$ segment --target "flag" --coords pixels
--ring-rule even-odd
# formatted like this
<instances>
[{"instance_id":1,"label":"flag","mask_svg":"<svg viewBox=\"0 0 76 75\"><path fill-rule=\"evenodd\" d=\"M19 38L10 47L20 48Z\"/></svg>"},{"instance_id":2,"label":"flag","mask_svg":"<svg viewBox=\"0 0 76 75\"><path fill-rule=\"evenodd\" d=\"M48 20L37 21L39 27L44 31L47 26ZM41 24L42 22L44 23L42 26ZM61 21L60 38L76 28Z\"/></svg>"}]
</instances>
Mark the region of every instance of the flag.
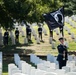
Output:
<instances>
[{"instance_id":1,"label":"flag","mask_svg":"<svg viewBox=\"0 0 76 75\"><path fill-rule=\"evenodd\" d=\"M59 8L58 10L45 14L43 14L44 19L45 17L45 22L46 22L50 30L52 30L58 27L62 28L64 25L64 7Z\"/></svg>"}]
</instances>

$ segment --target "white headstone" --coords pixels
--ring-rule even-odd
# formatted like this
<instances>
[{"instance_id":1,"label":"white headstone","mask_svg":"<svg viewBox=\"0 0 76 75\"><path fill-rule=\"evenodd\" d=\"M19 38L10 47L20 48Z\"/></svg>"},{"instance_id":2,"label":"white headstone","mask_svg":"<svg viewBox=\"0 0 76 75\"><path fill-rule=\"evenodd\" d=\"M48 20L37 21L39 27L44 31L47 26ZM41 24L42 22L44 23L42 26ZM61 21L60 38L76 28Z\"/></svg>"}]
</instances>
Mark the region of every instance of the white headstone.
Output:
<instances>
[{"instance_id":1,"label":"white headstone","mask_svg":"<svg viewBox=\"0 0 76 75\"><path fill-rule=\"evenodd\" d=\"M65 18L65 22L68 23L69 23L69 17L67 15Z\"/></svg>"},{"instance_id":2,"label":"white headstone","mask_svg":"<svg viewBox=\"0 0 76 75\"><path fill-rule=\"evenodd\" d=\"M76 14L74 17L74 21L76 21Z\"/></svg>"},{"instance_id":3,"label":"white headstone","mask_svg":"<svg viewBox=\"0 0 76 75\"><path fill-rule=\"evenodd\" d=\"M50 54L48 54L47 57L47 61L54 62L54 56Z\"/></svg>"},{"instance_id":4,"label":"white headstone","mask_svg":"<svg viewBox=\"0 0 76 75\"><path fill-rule=\"evenodd\" d=\"M76 72L70 72L68 73L66 74L68 75L76 75Z\"/></svg>"},{"instance_id":5,"label":"white headstone","mask_svg":"<svg viewBox=\"0 0 76 75\"><path fill-rule=\"evenodd\" d=\"M24 44L28 44L28 39L26 38L24 38Z\"/></svg>"},{"instance_id":6,"label":"white headstone","mask_svg":"<svg viewBox=\"0 0 76 75\"><path fill-rule=\"evenodd\" d=\"M55 73L57 73L59 75L64 75L65 74L65 70L63 69L56 69Z\"/></svg>"},{"instance_id":7,"label":"white headstone","mask_svg":"<svg viewBox=\"0 0 76 75\"><path fill-rule=\"evenodd\" d=\"M46 36L47 35L47 31L46 30L43 26L42 28L43 32Z\"/></svg>"},{"instance_id":8,"label":"white headstone","mask_svg":"<svg viewBox=\"0 0 76 75\"><path fill-rule=\"evenodd\" d=\"M70 26L73 26L73 24L70 18L69 21Z\"/></svg>"},{"instance_id":9,"label":"white headstone","mask_svg":"<svg viewBox=\"0 0 76 75\"><path fill-rule=\"evenodd\" d=\"M48 72L43 75L59 75L57 73L53 72Z\"/></svg>"},{"instance_id":10,"label":"white headstone","mask_svg":"<svg viewBox=\"0 0 76 75\"><path fill-rule=\"evenodd\" d=\"M38 69L35 73L35 75L44 75L46 72L42 70L40 70Z\"/></svg>"},{"instance_id":11,"label":"white headstone","mask_svg":"<svg viewBox=\"0 0 76 75\"><path fill-rule=\"evenodd\" d=\"M23 29L21 33L22 33L22 36L25 36Z\"/></svg>"},{"instance_id":12,"label":"white headstone","mask_svg":"<svg viewBox=\"0 0 76 75\"><path fill-rule=\"evenodd\" d=\"M61 32L59 35L59 39L61 37L63 37Z\"/></svg>"},{"instance_id":13,"label":"white headstone","mask_svg":"<svg viewBox=\"0 0 76 75\"><path fill-rule=\"evenodd\" d=\"M21 73L21 70L15 69L14 69L11 71L11 75L17 73Z\"/></svg>"},{"instance_id":14,"label":"white headstone","mask_svg":"<svg viewBox=\"0 0 76 75\"><path fill-rule=\"evenodd\" d=\"M29 74L18 73L16 73L14 74L11 75L27 75Z\"/></svg>"},{"instance_id":15,"label":"white headstone","mask_svg":"<svg viewBox=\"0 0 76 75\"><path fill-rule=\"evenodd\" d=\"M68 28L67 25L66 27L65 25L64 28L67 32Z\"/></svg>"},{"instance_id":16,"label":"white headstone","mask_svg":"<svg viewBox=\"0 0 76 75\"><path fill-rule=\"evenodd\" d=\"M71 38L74 39L75 37L74 38L74 33L71 33Z\"/></svg>"},{"instance_id":17,"label":"white headstone","mask_svg":"<svg viewBox=\"0 0 76 75\"><path fill-rule=\"evenodd\" d=\"M68 41L65 41L64 44L67 48L69 48L69 44Z\"/></svg>"},{"instance_id":18,"label":"white headstone","mask_svg":"<svg viewBox=\"0 0 76 75\"><path fill-rule=\"evenodd\" d=\"M59 35L59 32L57 28L56 30L56 34Z\"/></svg>"},{"instance_id":19,"label":"white headstone","mask_svg":"<svg viewBox=\"0 0 76 75\"><path fill-rule=\"evenodd\" d=\"M26 63L22 63L22 73L30 75L31 69L31 65L30 65Z\"/></svg>"},{"instance_id":20,"label":"white headstone","mask_svg":"<svg viewBox=\"0 0 76 75\"><path fill-rule=\"evenodd\" d=\"M52 41L52 49L55 49L55 43L56 42Z\"/></svg>"},{"instance_id":21,"label":"white headstone","mask_svg":"<svg viewBox=\"0 0 76 75\"><path fill-rule=\"evenodd\" d=\"M68 61L74 61L73 60L73 56L69 55L68 56ZM69 62L69 63L70 63L71 62Z\"/></svg>"},{"instance_id":22,"label":"white headstone","mask_svg":"<svg viewBox=\"0 0 76 75\"><path fill-rule=\"evenodd\" d=\"M20 33L21 35L22 33L22 26L20 25L19 24L18 29Z\"/></svg>"},{"instance_id":23,"label":"white headstone","mask_svg":"<svg viewBox=\"0 0 76 75\"><path fill-rule=\"evenodd\" d=\"M37 38L37 44L40 44L40 40L41 39Z\"/></svg>"},{"instance_id":24,"label":"white headstone","mask_svg":"<svg viewBox=\"0 0 76 75\"><path fill-rule=\"evenodd\" d=\"M31 69L31 73L30 71L31 74L29 75L35 75L35 73L37 69Z\"/></svg>"},{"instance_id":25,"label":"white headstone","mask_svg":"<svg viewBox=\"0 0 76 75\"><path fill-rule=\"evenodd\" d=\"M10 37L12 41L12 45L13 45L17 44L15 43L15 39L14 35L12 31L10 31Z\"/></svg>"},{"instance_id":26,"label":"white headstone","mask_svg":"<svg viewBox=\"0 0 76 75\"><path fill-rule=\"evenodd\" d=\"M71 33L70 29L69 28L68 31L67 29L69 36Z\"/></svg>"},{"instance_id":27,"label":"white headstone","mask_svg":"<svg viewBox=\"0 0 76 75\"><path fill-rule=\"evenodd\" d=\"M76 38L74 40L76 43Z\"/></svg>"},{"instance_id":28,"label":"white headstone","mask_svg":"<svg viewBox=\"0 0 76 75\"><path fill-rule=\"evenodd\" d=\"M75 28L76 26L72 21L72 27Z\"/></svg>"},{"instance_id":29,"label":"white headstone","mask_svg":"<svg viewBox=\"0 0 76 75\"><path fill-rule=\"evenodd\" d=\"M32 26L30 26L30 27L32 31L32 33L38 45L39 43L40 45L40 40L37 36L36 32Z\"/></svg>"},{"instance_id":30,"label":"white headstone","mask_svg":"<svg viewBox=\"0 0 76 75\"><path fill-rule=\"evenodd\" d=\"M49 39L49 43L52 44L52 39L54 38L50 37Z\"/></svg>"},{"instance_id":31,"label":"white headstone","mask_svg":"<svg viewBox=\"0 0 76 75\"><path fill-rule=\"evenodd\" d=\"M65 74L66 73L70 72L70 67L65 66L61 68L65 70Z\"/></svg>"},{"instance_id":32,"label":"white headstone","mask_svg":"<svg viewBox=\"0 0 76 75\"><path fill-rule=\"evenodd\" d=\"M73 16L72 14L71 19L74 20L74 15Z\"/></svg>"}]
</instances>

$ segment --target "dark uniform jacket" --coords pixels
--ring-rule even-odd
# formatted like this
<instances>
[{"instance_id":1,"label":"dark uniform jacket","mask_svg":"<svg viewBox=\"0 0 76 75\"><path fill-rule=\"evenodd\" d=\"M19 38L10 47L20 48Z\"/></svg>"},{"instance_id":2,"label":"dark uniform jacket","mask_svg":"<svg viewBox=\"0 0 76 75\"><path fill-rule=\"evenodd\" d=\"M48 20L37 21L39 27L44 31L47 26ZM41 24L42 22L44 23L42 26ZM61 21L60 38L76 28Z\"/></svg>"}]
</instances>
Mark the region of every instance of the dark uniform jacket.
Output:
<instances>
[{"instance_id":1,"label":"dark uniform jacket","mask_svg":"<svg viewBox=\"0 0 76 75\"><path fill-rule=\"evenodd\" d=\"M15 36L19 36L19 30L16 30L15 32Z\"/></svg>"},{"instance_id":2,"label":"dark uniform jacket","mask_svg":"<svg viewBox=\"0 0 76 75\"><path fill-rule=\"evenodd\" d=\"M41 34L42 32L42 28L38 28L38 33Z\"/></svg>"},{"instance_id":3,"label":"dark uniform jacket","mask_svg":"<svg viewBox=\"0 0 76 75\"><path fill-rule=\"evenodd\" d=\"M32 29L28 28L26 29L27 35L30 35L31 34L31 30Z\"/></svg>"},{"instance_id":4,"label":"dark uniform jacket","mask_svg":"<svg viewBox=\"0 0 76 75\"><path fill-rule=\"evenodd\" d=\"M4 33L4 38L7 39L8 39L9 33L7 32Z\"/></svg>"},{"instance_id":5,"label":"dark uniform jacket","mask_svg":"<svg viewBox=\"0 0 76 75\"><path fill-rule=\"evenodd\" d=\"M58 52L59 53L57 59L58 61L62 61L63 59L68 60L67 51L68 53L67 48L65 45L61 45L61 44L57 46ZM65 50L65 59L63 56L64 53L63 53Z\"/></svg>"}]
</instances>

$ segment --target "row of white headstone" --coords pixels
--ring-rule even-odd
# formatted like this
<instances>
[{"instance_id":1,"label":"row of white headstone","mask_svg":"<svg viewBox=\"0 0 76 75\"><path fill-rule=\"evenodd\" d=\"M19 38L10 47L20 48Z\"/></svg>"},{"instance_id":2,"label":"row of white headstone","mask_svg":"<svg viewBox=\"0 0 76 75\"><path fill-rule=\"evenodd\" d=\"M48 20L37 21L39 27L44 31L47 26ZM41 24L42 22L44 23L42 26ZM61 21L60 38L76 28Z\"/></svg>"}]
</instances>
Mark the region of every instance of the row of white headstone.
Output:
<instances>
[{"instance_id":1,"label":"row of white headstone","mask_svg":"<svg viewBox=\"0 0 76 75\"><path fill-rule=\"evenodd\" d=\"M68 32L69 35L71 35L71 37L74 41L75 42L76 42L76 38L74 33L70 31L72 30L66 26L64 26L64 30ZM56 32L56 34L57 34L59 38L63 36L62 35L59 31L57 27L55 30L54 28L54 32ZM52 45L52 48L55 48L55 43L52 39L52 36L51 38L50 36L49 41ZM67 46L69 46L68 43L69 42L66 42ZM76 25L75 24L75 26L76 26Z\"/></svg>"},{"instance_id":2,"label":"row of white headstone","mask_svg":"<svg viewBox=\"0 0 76 75\"><path fill-rule=\"evenodd\" d=\"M47 69L47 70L43 69L45 67L41 68L42 69L47 72L48 71L48 72L52 72L53 73L53 72L56 73L56 75L61 75L62 73L63 75L69 75L70 74L71 75L71 74L76 74L76 56L72 56L70 55L68 56L68 62L67 62L67 66L66 67L63 67L63 69L62 70L60 70L58 68L55 68L55 63L52 63L45 61L44 66L46 66L46 67L50 67L50 68ZM31 69L35 71L35 70L38 71L40 68L34 69L34 67ZM25 61L22 61L23 63L25 63ZM22 69L24 70L25 73L25 68ZM19 55L16 56L18 60L18 57L17 56ZM54 57L53 58L51 57L50 59L52 58L53 59ZM37 58L36 59L34 58L35 61ZM23 65L23 67L25 66ZM32 60L32 61L34 61ZM53 60L52 61L53 62ZM51 67L51 66L53 66ZM26 70L26 71L28 71ZM49 56L50 56L50 55ZM30 58L31 59L31 58ZM16 61L17 61L17 60ZM41 66L41 65L40 65ZM54 67L53 67L54 66ZM26 68L27 69L27 68ZM30 71L29 71L30 72ZM35 72L34 72L35 73ZM35 75L36 75L36 74ZM50 75L51 75L51 74Z\"/></svg>"},{"instance_id":3,"label":"row of white headstone","mask_svg":"<svg viewBox=\"0 0 76 75\"><path fill-rule=\"evenodd\" d=\"M74 20L76 23L76 15L72 15L71 17L73 21Z\"/></svg>"},{"instance_id":4,"label":"row of white headstone","mask_svg":"<svg viewBox=\"0 0 76 75\"><path fill-rule=\"evenodd\" d=\"M21 60L21 61L19 55L17 54L14 55L14 60L16 62L15 64L17 64L17 66L14 65L14 64L10 64L8 65L8 73L9 73L9 75L43 75L44 74L44 75L61 75L62 74L62 75L76 75L76 56L71 56L70 54L68 58L67 66L63 67L61 70L55 67L55 63L53 63L54 61L53 60L54 57L52 55L48 55L47 59L48 58L48 60L51 59L51 62L45 61L45 62L41 62L41 63L37 64L37 69L35 69L35 67L33 67L29 64L24 61ZM34 58L34 60L31 60L31 61L35 61L37 58L36 59ZM21 66L21 68L18 68L18 67ZM19 64L19 62L21 63ZM15 55L17 55L15 56ZM44 67L44 66L46 66ZM11 65L11 66L10 65ZM18 66L19 65L19 66ZM17 66L18 66L18 67ZM46 67L46 68L45 68Z\"/></svg>"},{"instance_id":5,"label":"row of white headstone","mask_svg":"<svg viewBox=\"0 0 76 75\"><path fill-rule=\"evenodd\" d=\"M15 64L16 64L23 74L25 74L30 75L31 69L35 69L35 67L33 67L25 61L21 60L20 59L19 55L18 54L14 54L14 60Z\"/></svg>"},{"instance_id":6,"label":"row of white headstone","mask_svg":"<svg viewBox=\"0 0 76 75\"><path fill-rule=\"evenodd\" d=\"M16 60L20 57L18 56L20 55L16 54L14 55L14 59L15 59L17 59L13 61L17 61L20 62L19 66L20 64L22 68L20 68L21 72L26 75L26 74L29 75L59 75L57 73L44 71L44 70L37 69L34 67L33 67L29 64L24 61L20 60L22 61ZM14 74L15 75L18 73ZM16 55L16 56L15 57L15 55ZM16 57L17 57L18 58L16 58ZM16 64L17 64L17 63L16 62Z\"/></svg>"},{"instance_id":7,"label":"row of white headstone","mask_svg":"<svg viewBox=\"0 0 76 75\"><path fill-rule=\"evenodd\" d=\"M76 72L76 56L68 55L68 58L67 65L62 68L63 69L64 69L66 73L69 72ZM47 60L51 62L54 62L54 56L49 54L47 56Z\"/></svg>"},{"instance_id":8,"label":"row of white headstone","mask_svg":"<svg viewBox=\"0 0 76 75\"><path fill-rule=\"evenodd\" d=\"M75 22L73 22L74 20L70 17L66 16L68 17L65 17L65 22L67 23L74 28L76 28Z\"/></svg>"},{"instance_id":9,"label":"row of white headstone","mask_svg":"<svg viewBox=\"0 0 76 75\"><path fill-rule=\"evenodd\" d=\"M71 38L75 40L73 41L76 42L76 38L74 33L71 32L71 29L66 26L64 26L64 30L68 32L69 35L71 35ZM57 36L58 34L60 38L61 37L63 36L59 33L58 28L53 31L56 32Z\"/></svg>"},{"instance_id":10,"label":"row of white headstone","mask_svg":"<svg viewBox=\"0 0 76 75\"><path fill-rule=\"evenodd\" d=\"M58 58L53 56L52 58L49 58L47 54L47 60L48 61L40 59L39 57L34 54L31 54L30 57L30 62L34 63L35 65L43 63L46 64L46 63L50 63L51 62L56 64L57 66L58 62L55 60ZM47 66L49 64L45 65Z\"/></svg>"},{"instance_id":11,"label":"row of white headstone","mask_svg":"<svg viewBox=\"0 0 76 75\"><path fill-rule=\"evenodd\" d=\"M76 20L75 20L76 16L73 15L71 18L73 19L71 20L67 15L66 19L65 17L66 23L68 23L74 28L76 28L76 26L74 22L71 21L73 20L76 21ZM71 29L66 26L65 25L64 29L69 32L68 33L69 35L70 33L72 40L73 38L76 43L76 38L74 34L74 33L71 32Z\"/></svg>"},{"instance_id":12,"label":"row of white headstone","mask_svg":"<svg viewBox=\"0 0 76 75\"><path fill-rule=\"evenodd\" d=\"M74 41L75 43L76 41L76 37L74 33L70 31L72 30L66 26L64 26L64 30L68 32L69 35L71 35L71 37ZM57 34L59 38L63 36L61 35L63 34L59 33L59 31L58 28L54 29L54 33L55 31L56 33ZM50 40L50 43L52 43L52 40ZM64 34L64 36L65 36L65 35ZM52 39L52 38L51 37L51 39Z\"/></svg>"},{"instance_id":13,"label":"row of white headstone","mask_svg":"<svg viewBox=\"0 0 76 75\"><path fill-rule=\"evenodd\" d=\"M59 69L58 68L58 64L56 60L55 59L57 58L52 55L48 54L47 57L47 61L45 61L36 56L37 55L32 54L30 57L30 61L35 64L36 66L37 65L37 69L40 69L45 71L57 73L58 75L62 75L60 74L65 75L76 75L76 56L74 56L68 55L68 58L67 65L62 68L61 70ZM38 62L40 61L42 61L43 62ZM49 61L50 61L50 62L49 63ZM39 61L38 61L38 60L39 60ZM36 64L36 63L37 63L37 64Z\"/></svg>"},{"instance_id":14,"label":"row of white headstone","mask_svg":"<svg viewBox=\"0 0 76 75\"><path fill-rule=\"evenodd\" d=\"M26 75L28 74L23 74L19 68L13 63L9 63L11 64L8 64L8 75Z\"/></svg>"},{"instance_id":15,"label":"row of white headstone","mask_svg":"<svg viewBox=\"0 0 76 75\"><path fill-rule=\"evenodd\" d=\"M72 40L73 38L74 42L76 42L76 37L74 33L70 31L72 30L66 26L64 26L64 30L66 30L71 37Z\"/></svg>"},{"instance_id":16,"label":"row of white headstone","mask_svg":"<svg viewBox=\"0 0 76 75\"><path fill-rule=\"evenodd\" d=\"M0 75L2 75L2 52L0 52Z\"/></svg>"}]
</instances>

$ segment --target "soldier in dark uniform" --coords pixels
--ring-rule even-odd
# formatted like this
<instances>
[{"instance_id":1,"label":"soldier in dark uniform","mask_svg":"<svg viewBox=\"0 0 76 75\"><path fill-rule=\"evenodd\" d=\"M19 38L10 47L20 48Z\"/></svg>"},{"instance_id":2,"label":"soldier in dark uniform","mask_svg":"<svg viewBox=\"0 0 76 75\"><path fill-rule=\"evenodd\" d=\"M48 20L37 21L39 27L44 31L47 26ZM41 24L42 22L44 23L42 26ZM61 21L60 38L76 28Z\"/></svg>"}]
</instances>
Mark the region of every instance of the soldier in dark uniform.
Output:
<instances>
[{"instance_id":1,"label":"soldier in dark uniform","mask_svg":"<svg viewBox=\"0 0 76 75\"><path fill-rule=\"evenodd\" d=\"M17 27L15 31L15 36L16 42L19 42L19 31Z\"/></svg>"},{"instance_id":2,"label":"soldier in dark uniform","mask_svg":"<svg viewBox=\"0 0 76 75\"><path fill-rule=\"evenodd\" d=\"M30 26L27 26L26 29L27 37L28 41L31 41L31 30Z\"/></svg>"},{"instance_id":3,"label":"soldier in dark uniform","mask_svg":"<svg viewBox=\"0 0 76 75\"><path fill-rule=\"evenodd\" d=\"M59 64L59 69L62 69L63 66L66 66L66 63L68 59L67 52L68 54L67 48L64 44L64 38L59 38L59 40L61 44L57 46L58 52L59 53L57 57L57 60Z\"/></svg>"},{"instance_id":4,"label":"soldier in dark uniform","mask_svg":"<svg viewBox=\"0 0 76 75\"><path fill-rule=\"evenodd\" d=\"M39 38L42 40L42 29L40 25L38 29Z\"/></svg>"},{"instance_id":5,"label":"soldier in dark uniform","mask_svg":"<svg viewBox=\"0 0 76 75\"><path fill-rule=\"evenodd\" d=\"M6 30L4 34L4 45L8 45L8 41L9 35L8 31Z\"/></svg>"}]
</instances>

